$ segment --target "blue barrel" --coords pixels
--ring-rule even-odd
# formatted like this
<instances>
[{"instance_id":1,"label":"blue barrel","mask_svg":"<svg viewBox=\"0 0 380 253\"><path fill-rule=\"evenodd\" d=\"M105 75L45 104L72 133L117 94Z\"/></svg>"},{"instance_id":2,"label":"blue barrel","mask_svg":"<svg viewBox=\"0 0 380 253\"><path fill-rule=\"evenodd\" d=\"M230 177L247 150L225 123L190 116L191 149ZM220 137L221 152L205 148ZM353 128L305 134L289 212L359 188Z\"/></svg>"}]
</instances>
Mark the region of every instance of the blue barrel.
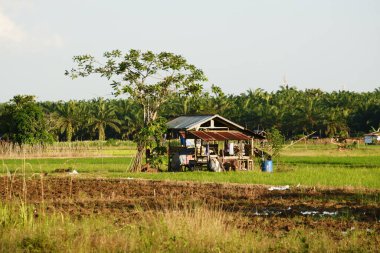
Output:
<instances>
[{"instance_id":1,"label":"blue barrel","mask_svg":"<svg viewBox=\"0 0 380 253\"><path fill-rule=\"evenodd\" d=\"M272 160L264 160L262 163L262 171L265 172L273 172L273 164Z\"/></svg>"}]
</instances>

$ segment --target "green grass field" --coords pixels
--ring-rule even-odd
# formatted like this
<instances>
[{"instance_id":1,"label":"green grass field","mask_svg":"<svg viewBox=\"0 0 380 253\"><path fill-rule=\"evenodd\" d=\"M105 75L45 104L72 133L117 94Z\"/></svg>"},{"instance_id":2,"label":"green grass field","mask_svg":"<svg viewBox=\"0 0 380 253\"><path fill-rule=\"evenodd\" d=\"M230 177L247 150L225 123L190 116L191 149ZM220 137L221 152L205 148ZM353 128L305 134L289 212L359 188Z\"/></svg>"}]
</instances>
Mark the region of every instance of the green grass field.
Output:
<instances>
[{"instance_id":1,"label":"green grass field","mask_svg":"<svg viewBox=\"0 0 380 253\"><path fill-rule=\"evenodd\" d=\"M77 170L80 177L128 177L161 180L190 180L206 182L221 182L255 184L284 185L325 186L365 188L380 188L380 146L361 146L357 149L352 150L338 151L334 145L306 145L300 144L285 150L280 159L274 161L274 173L264 173L260 171L259 162L255 162L255 170L248 172L237 172L215 173L203 171L169 173L171 172L157 173L127 173L128 168L132 160L130 149L124 149L108 147L103 150L104 157L66 158L48 158L2 159L1 174L21 174L25 171L28 176L38 173L45 172L50 176L61 176L61 173L54 173L54 170L71 168Z\"/></svg>"}]
</instances>

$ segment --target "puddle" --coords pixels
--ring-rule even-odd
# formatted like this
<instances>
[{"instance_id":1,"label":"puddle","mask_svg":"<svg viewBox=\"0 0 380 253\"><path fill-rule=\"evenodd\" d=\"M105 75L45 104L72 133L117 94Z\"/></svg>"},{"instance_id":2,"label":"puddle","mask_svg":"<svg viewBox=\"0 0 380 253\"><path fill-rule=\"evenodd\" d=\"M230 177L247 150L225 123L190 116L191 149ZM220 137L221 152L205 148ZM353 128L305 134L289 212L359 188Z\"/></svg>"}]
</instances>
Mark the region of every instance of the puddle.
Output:
<instances>
[{"instance_id":1,"label":"puddle","mask_svg":"<svg viewBox=\"0 0 380 253\"><path fill-rule=\"evenodd\" d=\"M289 185L284 185L286 186L273 186L267 189L270 191L275 191L273 190L280 191L288 190L290 189Z\"/></svg>"},{"instance_id":2,"label":"puddle","mask_svg":"<svg viewBox=\"0 0 380 253\"><path fill-rule=\"evenodd\" d=\"M282 211L274 210L263 210L262 212L258 212L258 210L254 211L256 212L252 214L254 215L257 216L275 216L277 215L290 213L292 209L293 208L289 207L287 209ZM338 211L333 212L325 211L294 211L291 213L298 213L301 215L307 216L309 215L313 216L317 215L322 216L334 216L338 215Z\"/></svg>"},{"instance_id":3,"label":"puddle","mask_svg":"<svg viewBox=\"0 0 380 253\"><path fill-rule=\"evenodd\" d=\"M274 216L282 214L282 212L280 211L264 211L260 213L256 211L254 214L256 216L270 216L268 215Z\"/></svg>"},{"instance_id":4,"label":"puddle","mask_svg":"<svg viewBox=\"0 0 380 253\"><path fill-rule=\"evenodd\" d=\"M325 211L322 212L318 211L301 211L300 213L303 215L311 215L315 216L313 215L328 216L335 216L339 213L337 211L333 212Z\"/></svg>"}]
</instances>

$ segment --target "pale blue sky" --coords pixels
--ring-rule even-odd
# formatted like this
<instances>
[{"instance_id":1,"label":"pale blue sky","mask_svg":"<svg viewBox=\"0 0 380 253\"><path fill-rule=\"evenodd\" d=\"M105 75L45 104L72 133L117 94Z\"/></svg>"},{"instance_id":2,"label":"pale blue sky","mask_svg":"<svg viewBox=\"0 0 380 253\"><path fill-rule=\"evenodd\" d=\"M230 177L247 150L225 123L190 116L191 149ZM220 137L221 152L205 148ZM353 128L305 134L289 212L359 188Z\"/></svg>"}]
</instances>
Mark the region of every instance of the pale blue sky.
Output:
<instances>
[{"instance_id":1,"label":"pale blue sky","mask_svg":"<svg viewBox=\"0 0 380 253\"><path fill-rule=\"evenodd\" d=\"M63 75L64 71L73 67L72 56L88 53L100 56L105 51L115 49L127 50L131 48L157 51L169 51L181 54L190 62L204 70L209 79L209 83L221 86L225 92L238 94L249 89L263 88L270 91L278 88L282 83L285 74L290 85L294 85L301 89L310 88L320 88L327 91L342 89L357 91L370 91L380 86L380 0L252 0L218 1L142 0L138 1L118 0L101 1L91 0L0 0L0 102L7 101L17 94L34 94L41 100L89 99L99 96L111 97L111 89L106 80L95 78L71 80Z\"/></svg>"}]
</instances>

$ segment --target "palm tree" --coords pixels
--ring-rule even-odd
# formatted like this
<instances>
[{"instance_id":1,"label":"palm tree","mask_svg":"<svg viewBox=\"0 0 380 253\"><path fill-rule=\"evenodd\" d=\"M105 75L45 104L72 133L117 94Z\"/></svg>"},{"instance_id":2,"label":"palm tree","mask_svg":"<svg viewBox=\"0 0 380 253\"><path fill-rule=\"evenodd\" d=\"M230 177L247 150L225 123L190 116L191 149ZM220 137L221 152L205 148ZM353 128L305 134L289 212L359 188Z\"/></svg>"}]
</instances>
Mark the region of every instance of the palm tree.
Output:
<instances>
[{"instance_id":1,"label":"palm tree","mask_svg":"<svg viewBox=\"0 0 380 253\"><path fill-rule=\"evenodd\" d=\"M76 131L76 138L79 138L80 140L87 139L91 139L91 133L89 125L89 121L91 118L92 114L91 107L92 103L93 102L89 101L82 100L78 102L78 106L77 108L79 117L78 118L78 123Z\"/></svg>"},{"instance_id":2,"label":"palm tree","mask_svg":"<svg viewBox=\"0 0 380 253\"><path fill-rule=\"evenodd\" d=\"M346 123L346 119L349 115L348 109L344 110L340 109L342 108L329 108L327 112L324 120L324 124L326 128L325 130L325 134L330 137L332 137L336 135L348 136L349 128Z\"/></svg>"},{"instance_id":3,"label":"palm tree","mask_svg":"<svg viewBox=\"0 0 380 253\"><path fill-rule=\"evenodd\" d=\"M126 99L128 100L118 100L116 104L117 109L116 114L118 119L120 120L121 124L120 123L121 137L124 139L132 139L135 134L143 127L143 111L141 107L132 100L130 99Z\"/></svg>"},{"instance_id":4,"label":"palm tree","mask_svg":"<svg viewBox=\"0 0 380 253\"><path fill-rule=\"evenodd\" d=\"M97 131L98 133L98 139L101 141L105 140L106 136L105 135L105 130L107 126L110 127L119 133L120 131L120 120L118 120L115 111L114 107L107 103L101 98L97 98L99 99L94 100L94 107L93 109L91 118L89 120L89 124L90 128L92 128L94 132Z\"/></svg>"},{"instance_id":5,"label":"palm tree","mask_svg":"<svg viewBox=\"0 0 380 253\"><path fill-rule=\"evenodd\" d=\"M78 118L77 102L72 100L66 103L58 103L55 114L56 126L56 127L59 131L61 134L65 133L66 139L69 143L72 139L72 137L75 132L76 128L77 128Z\"/></svg>"}]
</instances>

